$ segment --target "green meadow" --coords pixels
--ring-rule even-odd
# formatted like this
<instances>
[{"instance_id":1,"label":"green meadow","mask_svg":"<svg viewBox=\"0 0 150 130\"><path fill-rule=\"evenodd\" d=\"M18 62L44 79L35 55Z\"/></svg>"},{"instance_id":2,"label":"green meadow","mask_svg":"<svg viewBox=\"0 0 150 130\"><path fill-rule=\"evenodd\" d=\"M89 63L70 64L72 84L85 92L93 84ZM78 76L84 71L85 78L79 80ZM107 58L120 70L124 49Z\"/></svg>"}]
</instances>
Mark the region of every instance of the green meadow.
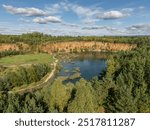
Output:
<instances>
[{"instance_id":1,"label":"green meadow","mask_svg":"<svg viewBox=\"0 0 150 130\"><path fill-rule=\"evenodd\" d=\"M0 65L8 66L15 65L30 64L45 63L51 62L53 59L52 55L47 54L43 54L42 53L38 54L31 54L21 55L11 56L5 57L0 59Z\"/></svg>"}]
</instances>

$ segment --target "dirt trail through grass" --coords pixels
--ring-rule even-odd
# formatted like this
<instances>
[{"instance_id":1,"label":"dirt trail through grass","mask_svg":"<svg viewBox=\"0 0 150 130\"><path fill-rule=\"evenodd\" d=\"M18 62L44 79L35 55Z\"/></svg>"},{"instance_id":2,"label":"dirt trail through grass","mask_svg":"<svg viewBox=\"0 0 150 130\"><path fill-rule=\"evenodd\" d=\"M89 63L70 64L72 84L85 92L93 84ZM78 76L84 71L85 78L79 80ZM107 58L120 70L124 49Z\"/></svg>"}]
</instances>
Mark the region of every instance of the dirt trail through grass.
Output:
<instances>
[{"instance_id":1,"label":"dirt trail through grass","mask_svg":"<svg viewBox=\"0 0 150 130\"><path fill-rule=\"evenodd\" d=\"M29 87L20 89L19 90L9 91L9 93L20 93L29 92L34 90L34 91L39 89L43 87L44 87L45 84L51 80L55 73L56 69L56 68L58 61L56 58L55 61L53 63L53 69L49 74L46 79L43 80L45 81L40 82L40 83L35 85L31 85L31 88L29 84Z\"/></svg>"}]
</instances>

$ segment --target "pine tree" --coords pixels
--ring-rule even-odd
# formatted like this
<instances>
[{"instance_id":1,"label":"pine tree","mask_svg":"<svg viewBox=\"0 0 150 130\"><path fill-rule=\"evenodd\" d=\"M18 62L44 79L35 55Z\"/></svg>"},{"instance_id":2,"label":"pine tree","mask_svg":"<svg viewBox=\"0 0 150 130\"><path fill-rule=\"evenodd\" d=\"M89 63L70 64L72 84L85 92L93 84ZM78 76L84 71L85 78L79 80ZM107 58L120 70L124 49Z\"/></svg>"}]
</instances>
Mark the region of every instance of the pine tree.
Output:
<instances>
[{"instance_id":1,"label":"pine tree","mask_svg":"<svg viewBox=\"0 0 150 130\"><path fill-rule=\"evenodd\" d=\"M22 111L22 112L29 113L33 113L44 112L43 106L42 106L37 102L35 97L31 94L27 94L25 97L24 105Z\"/></svg>"},{"instance_id":2,"label":"pine tree","mask_svg":"<svg viewBox=\"0 0 150 130\"><path fill-rule=\"evenodd\" d=\"M132 90L133 86L131 85L133 85L133 81L132 77L128 77L128 78L130 81L130 85L128 85L124 82L124 78L122 74L118 76L116 83L117 88L116 90L110 89L109 94L108 93L109 97L107 98L107 102L106 106L107 106L106 108L108 112L137 112L138 110L135 98L133 97ZM129 79L130 78L132 79Z\"/></svg>"},{"instance_id":3,"label":"pine tree","mask_svg":"<svg viewBox=\"0 0 150 130\"><path fill-rule=\"evenodd\" d=\"M16 113L21 111L21 108L22 104L21 104L19 99L19 95L11 94L9 95L8 96L8 106L6 110L6 112L12 113Z\"/></svg>"}]
</instances>

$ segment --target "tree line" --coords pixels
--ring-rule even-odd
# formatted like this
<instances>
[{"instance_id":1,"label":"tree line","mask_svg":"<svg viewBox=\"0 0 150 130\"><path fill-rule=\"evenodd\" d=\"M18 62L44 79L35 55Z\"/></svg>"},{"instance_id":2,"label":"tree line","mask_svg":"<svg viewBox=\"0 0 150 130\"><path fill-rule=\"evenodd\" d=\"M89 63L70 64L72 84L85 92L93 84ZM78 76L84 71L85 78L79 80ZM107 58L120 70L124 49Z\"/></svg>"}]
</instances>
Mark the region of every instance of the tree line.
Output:
<instances>
[{"instance_id":1,"label":"tree line","mask_svg":"<svg viewBox=\"0 0 150 130\"><path fill-rule=\"evenodd\" d=\"M1 51L0 54L0 58L8 56L17 55L21 55L25 53L25 52L18 50L19 51L15 50L4 50L6 51Z\"/></svg>"},{"instance_id":2,"label":"tree line","mask_svg":"<svg viewBox=\"0 0 150 130\"><path fill-rule=\"evenodd\" d=\"M15 94L11 94L3 93L5 94L0 94L0 112L49 112L98 112L103 112L103 108L101 103L100 102L97 98L97 93L95 89L93 88L91 83L83 79L80 80L80 81L75 84L69 83L65 85L60 81L62 80L56 80L51 86L47 87L45 87L41 90L34 93L24 93L23 95Z\"/></svg>"},{"instance_id":3,"label":"tree line","mask_svg":"<svg viewBox=\"0 0 150 130\"><path fill-rule=\"evenodd\" d=\"M19 35L4 35L0 34L0 43L27 43L25 44L35 45L45 43L56 43L61 42L78 41L97 41L101 42L118 43L138 44L141 45L142 43L146 43L150 42L150 36L75 36L53 36L37 32L32 32L34 33L30 33Z\"/></svg>"}]
</instances>

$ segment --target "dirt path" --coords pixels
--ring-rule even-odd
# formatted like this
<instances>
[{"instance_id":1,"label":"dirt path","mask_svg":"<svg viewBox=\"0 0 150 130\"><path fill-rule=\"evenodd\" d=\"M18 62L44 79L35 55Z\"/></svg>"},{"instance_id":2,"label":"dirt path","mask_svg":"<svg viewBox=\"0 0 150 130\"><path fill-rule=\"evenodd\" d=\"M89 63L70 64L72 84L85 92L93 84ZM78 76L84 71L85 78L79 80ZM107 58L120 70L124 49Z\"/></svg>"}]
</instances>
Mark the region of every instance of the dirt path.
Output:
<instances>
[{"instance_id":1,"label":"dirt path","mask_svg":"<svg viewBox=\"0 0 150 130\"><path fill-rule=\"evenodd\" d=\"M9 93L19 93L26 92L39 89L43 86L41 85L43 85L49 81L54 75L56 70L56 68L58 61L56 58L53 64L53 69L48 76L43 82L38 84L34 86L31 85L32 87L23 88L15 91L9 91Z\"/></svg>"},{"instance_id":2,"label":"dirt path","mask_svg":"<svg viewBox=\"0 0 150 130\"><path fill-rule=\"evenodd\" d=\"M56 66L57 66L58 61L57 58L53 64L53 68L54 67L50 74L49 75L44 82L48 82L53 76L56 70Z\"/></svg>"}]
</instances>

